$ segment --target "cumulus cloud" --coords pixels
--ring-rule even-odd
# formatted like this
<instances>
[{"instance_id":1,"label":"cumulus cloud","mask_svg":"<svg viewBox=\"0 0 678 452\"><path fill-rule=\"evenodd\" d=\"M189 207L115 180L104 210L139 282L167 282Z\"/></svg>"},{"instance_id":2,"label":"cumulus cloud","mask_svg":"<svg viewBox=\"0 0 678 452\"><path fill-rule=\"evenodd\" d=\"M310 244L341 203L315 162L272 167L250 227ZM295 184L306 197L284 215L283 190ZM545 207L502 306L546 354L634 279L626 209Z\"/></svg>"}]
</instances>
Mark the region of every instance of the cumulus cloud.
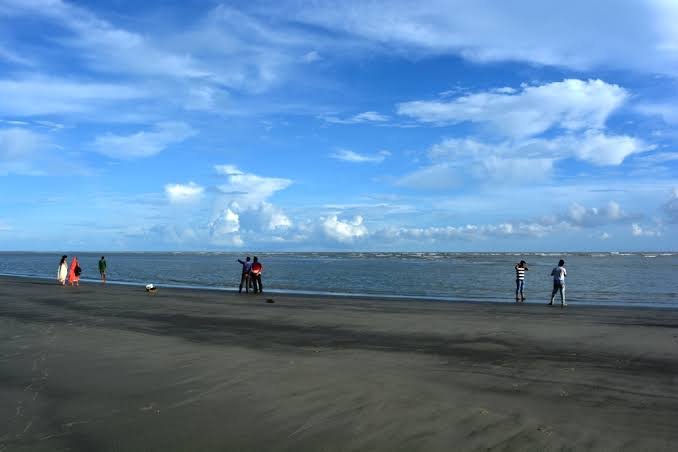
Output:
<instances>
[{"instance_id":1,"label":"cumulus cloud","mask_svg":"<svg viewBox=\"0 0 678 452\"><path fill-rule=\"evenodd\" d=\"M204 191L204 187L198 185L193 182L189 182L188 184L168 184L164 187L166 196L171 203L187 203L199 200L203 195Z\"/></svg>"},{"instance_id":2,"label":"cumulus cloud","mask_svg":"<svg viewBox=\"0 0 678 452\"><path fill-rule=\"evenodd\" d=\"M387 157L391 155L390 151L382 150L375 154L363 154L355 152L351 150L341 149L336 152L330 155L332 158L343 161L355 163L380 163L384 161Z\"/></svg>"},{"instance_id":3,"label":"cumulus cloud","mask_svg":"<svg viewBox=\"0 0 678 452\"><path fill-rule=\"evenodd\" d=\"M356 240L368 236L368 228L363 224L363 220L362 216L356 216L350 220L341 220L335 214L322 219L322 230L326 237L342 243L350 243Z\"/></svg>"},{"instance_id":4,"label":"cumulus cloud","mask_svg":"<svg viewBox=\"0 0 678 452\"><path fill-rule=\"evenodd\" d=\"M153 156L161 152L169 146L179 143L198 133L188 125L182 122L165 122L157 125L153 130L147 131L141 131L127 135L120 135L111 133L107 133L96 137L93 144L93 148L98 152L109 157L117 159L126 160L149 157Z\"/></svg>"},{"instance_id":5,"label":"cumulus cloud","mask_svg":"<svg viewBox=\"0 0 678 452\"><path fill-rule=\"evenodd\" d=\"M208 225L211 241L216 244L236 246L243 246L244 244L240 234L240 216L230 208L226 208L217 215Z\"/></svg>"},{"instance_id":6,"label":"cumulus cloud","mask_svg":"<svg viewBox=\"0 0 678 452\"><path fill-rule=\"evenodd\" d=\"M608 204L602 207L592 207L588 208L578 203L573 203L569 208L566 214L561 216L563 220L567 221L572 225L584 227L594 227L611 223L628 222L639 217L638 215L631 215L625 212L617 202L609 200Z\"/></svg>"},{"instance_id":7,"label":"cumulus cloud","mask_svg":"<svg viewBox=\"0 0 678 452\"><path fill-rule=\"evenodd\" d=\"M217 174L226 178L226 183L218 185L215 206L216 214L209 224L211 239L213 243L226 245L243 246L245 242L270 242L280 234L287 234L294 226L292 221L283 210L268 201L274 194L289 187L293 182L289 179L270 177L244 172L234 165L228 164L221 164L214 167Z\"/></svg>"},{"instance_id":8,"label":"cumulus cloud","mask_svg":"<svg viewBox=\"0 0 678 452\"><path fill-rule=\"evenodd\" d=\"M662 235L662 231L659 227L643 226L637 223L633 223L631 226L631 232L633 236L638 237L658 237Z\"/></svg>"},{"instance_id":9,"label":"cumulus cloud","mask_svg":"<svg viewBox=\"0 0 678 452\"><path fill-rule=\"evenodd\" d=\"M464 95L450 101L417 101L405 102L398 105L398 113L427 123L450 123L471 122L488 124L503 135L514 137L526 137L538 135L552 128L560 128L571 131L603 127L608 116L628 98L628 92L617 85L607 83L601 80L589 80L567 79L560 82L554 82L536 86L524 86L520 92L515 93L504 90Z\"/></svg>"},{"instance_id":10,"label":"cumulus cloud","mask_svg":"<svg viewBox=\"0 0 678 452\"><path fill-rule=\"evenodd\" d=\"M279 208L268 202L262 202L257 205L241 209L240 206L234 207L240 212L240 221L242 229L254 232L255 233L263 231L266 232L278 232L285 231L293 226L291 219Z\"/></svg>"}]
</instances>

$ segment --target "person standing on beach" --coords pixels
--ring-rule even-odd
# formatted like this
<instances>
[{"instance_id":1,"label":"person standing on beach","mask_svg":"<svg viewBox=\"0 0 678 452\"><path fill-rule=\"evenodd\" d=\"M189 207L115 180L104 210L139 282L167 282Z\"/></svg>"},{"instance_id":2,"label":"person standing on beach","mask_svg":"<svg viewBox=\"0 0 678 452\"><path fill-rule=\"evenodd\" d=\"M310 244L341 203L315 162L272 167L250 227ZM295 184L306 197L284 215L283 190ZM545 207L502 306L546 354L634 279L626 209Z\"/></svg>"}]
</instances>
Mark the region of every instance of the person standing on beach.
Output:
<instances>
[{"instance_id":1,"label":"person standing on beach","mask_svg":"<svg viewBox=\"0 0 678 452\"><path fill-rule=\"evenodd\" d=\"M242 291L243 285L245 286L246 293L250 292L249 291L250 279L251 265L250 258L251 257L247 256L245 261L238 259L238 262L242 264L242 270L241 279L239 287L239 293L243 292Z\"/></svg>"},{"instance_id":2,"label":"person standing on beach","mask_svg":"<svg viewBox=\"0 0 678 452\"><path fill-rule=\"evenodd\" d=\"M98 266L101 278L102 284L105 285L106 283L106 276L107 264L104 256L101 256L101 258L99 262L98 261Z\"/></svg>"},{"instance_id":3,"label":"person standing on beach","mask_svg":"<svg viewBox=\"0 0 678 452\"><path fill-rule=\"evenodd\" d=\"M250 278L252 279L254 286L254 291L255 293L259 292L263 292L261 277L261 273L263 272L263 265L259 262L257 257L254 255L251 270L251 274Z\"/></svg>"},{"instance_id":4,"label":"person standing on beach","mask_svg":"<svg viewBox=\"0 0 678 452\"><path fill-rule=\"evenodd\" d=\"M525 298L523 293L525 276L525 272L529 270L525 261L522 260L514 267L516 272L516 291L515 296L516 302L524 302Z\"/></svg>"},{"instance_id":5,"label":"person standing on beach","mask_svg":"<svg viewBox=\"0 0 678 452\"><path fill-rule=\"evenodd\" d=\"M567 276L567 272L565 268L565 262L561 259L556 267L552 270L551 275L553 278L553 289L550 301L549 306L552 306L556 293L560 292L561 302L561 308L567 306L567 304L565 301L565 277Z\"/></svg>"},{"instance_id":6,"label":"person standing on beach","mask_svg":"<svg viewBox=\"0 0 678 452\"><path fill-rule=\"evenodd\" d=\"M63 255L61 258L58 268L57 277L58 282L63 286L65 284L68 274L67 255Z\"/></svg>"},{"instance_id":7,"label":"person standing on beach","mask_svg":"<svg viewBox=\"0 0 678 452\"><path fill-rule=\"evenodd\" d=\"M71 286L76 285L74 286L79 286L79 280L81 272L81 268L80 267L76 256L74 256L71 262L68 274L68 281Z\"/></svg>"}]
</instances>

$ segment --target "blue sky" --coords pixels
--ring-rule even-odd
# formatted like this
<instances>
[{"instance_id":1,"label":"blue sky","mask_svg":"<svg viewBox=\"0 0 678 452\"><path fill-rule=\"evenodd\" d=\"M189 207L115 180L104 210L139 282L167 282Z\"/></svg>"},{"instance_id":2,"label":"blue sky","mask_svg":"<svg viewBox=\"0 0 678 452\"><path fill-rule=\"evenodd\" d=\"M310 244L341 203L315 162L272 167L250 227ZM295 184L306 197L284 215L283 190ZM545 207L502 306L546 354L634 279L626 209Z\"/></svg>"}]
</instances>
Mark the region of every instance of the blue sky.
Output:
<instances>
[{"instance_id":1,"label":"blue sky","mask_svg":"<svg viewBox=\"0 0 678 452\"><path fill-rule=\"evenodd\" d=\"M380 1L177 2L0 0L0 250L411 250L474 251L587 250L678 250L678 28L678 3L668 0L638 2L448 1L420 2Z\"/></svg>"}]
</instances>

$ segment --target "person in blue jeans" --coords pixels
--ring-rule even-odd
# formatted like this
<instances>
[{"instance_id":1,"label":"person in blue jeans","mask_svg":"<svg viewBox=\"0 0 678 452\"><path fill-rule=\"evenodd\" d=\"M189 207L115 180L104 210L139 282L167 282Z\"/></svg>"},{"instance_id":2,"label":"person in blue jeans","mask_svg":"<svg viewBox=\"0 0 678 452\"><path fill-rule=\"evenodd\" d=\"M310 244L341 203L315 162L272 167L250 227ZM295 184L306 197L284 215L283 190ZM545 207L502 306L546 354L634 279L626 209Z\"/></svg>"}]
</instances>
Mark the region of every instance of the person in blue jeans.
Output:
<instances>
[{"instance_id":1,"label":"person in blue jeans","mask_svg":"<svg viewBox=\"0 0 678 452\"><path fill-rule=\"evenodd\" d=\"M555 297L558 292L560 293L561 301L561 308L567 306L567 304L565 301L565 277L567 276L567 272L565 268L565 262L561 259L556 267L552 270L551 275L553 278L553 289L550 301L549 306L552 306Z\"/></svg>"},{"instance_id":2,"label":"person in blue jeans","mask_svg":"<svg viewBox=\"0 0 678 452\"><path fill-rule=\"evenodd\" d=\"M515 265L516 277L516 292L515 294L516 302L524 302L525 298L523 293L525 276L525 272L529 270L525 261L521 260L518 264Z\"/></svg>"},{"instance_id":3,"label":"person in blue jeans","mask_svg":"<svg viewBox=\"0 0 678 452\"><path fill-rule=\"evenodd\" d=\"M249 255L247 256L245 261L238 259L238 261L242 266L242 270L241 279L239 287L239 293L243 292L242 291L243 285L245 286L246 293L250 292L249 291L250 281L251 264Z\"/></svg>"}]
</instances>

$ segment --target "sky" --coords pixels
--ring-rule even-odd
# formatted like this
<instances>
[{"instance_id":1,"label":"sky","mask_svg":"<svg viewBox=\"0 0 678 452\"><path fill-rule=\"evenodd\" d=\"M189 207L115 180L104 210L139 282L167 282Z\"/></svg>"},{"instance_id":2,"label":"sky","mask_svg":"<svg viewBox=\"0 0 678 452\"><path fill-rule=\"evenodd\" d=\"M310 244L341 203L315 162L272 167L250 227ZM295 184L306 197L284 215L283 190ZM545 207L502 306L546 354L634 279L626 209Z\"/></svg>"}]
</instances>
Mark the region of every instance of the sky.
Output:
<instances>
[{"instance_id":1,"label":"sky","mask_svg":"<svg viewBox=\"0 0 678 452\"><path fill-rule=\"evenodd\" d=\"M396 1L126 1L0 0L0 250L159 251L613 251L678 250L678 2L667 0L628 1Z\"/></svg>"}]
</instances>

